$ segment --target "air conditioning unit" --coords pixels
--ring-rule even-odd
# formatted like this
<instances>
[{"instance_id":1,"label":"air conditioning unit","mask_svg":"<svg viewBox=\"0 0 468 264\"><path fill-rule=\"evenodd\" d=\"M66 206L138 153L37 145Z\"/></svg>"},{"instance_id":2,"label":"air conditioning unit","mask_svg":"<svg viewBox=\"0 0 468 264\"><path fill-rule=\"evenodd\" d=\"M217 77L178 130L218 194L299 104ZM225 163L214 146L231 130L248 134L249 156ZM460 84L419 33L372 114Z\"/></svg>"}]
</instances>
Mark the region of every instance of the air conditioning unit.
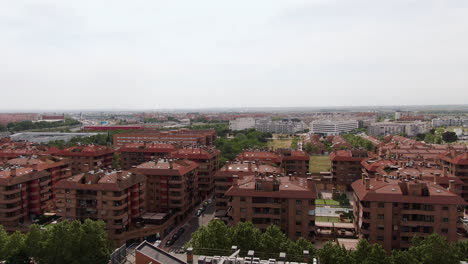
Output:
<instances>
[{"instance_id":1,"label":"air conditioning unit","mask_svg":"<svg viewBox=\"0 0 468 264\"><path fill-rule=\"evenodd\" d=\"M236 260L236 258L232 257L230 257L228 258L226 263L229 264L235 264Z\"/></svg>"},{"instance_id":2,"label":"air conditioning unit","mask_svg":"<svg viewBox=\"0 0 468 264\"><path fill-rule=\"evenodd\" d=\"M214 264L218 264L219 263L221 258L218 256L214 256L212 260L212 263Z\"/></svg>"},{"instance_id":3,"label":"air conditioning unit","mask_svg":"<svg viewBox=\"0 0 468 264\"><path fill-rule=\"evenodd\" d=\"M212 257L207 257L205 260L205 264L212 264L213 262L213 261Z\"/></svg>"},{"instance_id":4,"label":"air conditioning unit","mask_svg":"<svg viewBox=\"0 0 468 264\"><path fill-rule=\"evenodd\" d=\"M236 264L244 264L244 258L237 258L236 260Z\"/></svg>"},{"instance_id":5,"label":"air conditioning unit","mask_svg":"<svg viewBox=\"0 0 468 264\"><path fill-rule=\"evenodd\" d=\"M252 258L250 257L245 257L244 260L244 264L251 264L252 262Z\"/></svg>"}]
</instances>

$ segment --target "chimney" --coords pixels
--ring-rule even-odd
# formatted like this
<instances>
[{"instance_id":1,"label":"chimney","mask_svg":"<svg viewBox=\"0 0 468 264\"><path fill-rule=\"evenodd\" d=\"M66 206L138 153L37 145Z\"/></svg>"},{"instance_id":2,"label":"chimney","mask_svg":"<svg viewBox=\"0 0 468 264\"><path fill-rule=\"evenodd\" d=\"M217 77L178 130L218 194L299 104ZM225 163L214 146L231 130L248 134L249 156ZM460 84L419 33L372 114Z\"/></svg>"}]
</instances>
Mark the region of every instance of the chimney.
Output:
<instances>
[{"instance_id":1,"label":"chimney","mask_svg":"<svg viewBox=\"0 0 468 264\"><path fill-rule=\"evenodd\" d=\"M313 189L314 184L313 179L312 177L308 177L307 180L307 188L311 190L312 189Z\"/></svg>"},{"instance_id":2,"label":"chimney","mask_svg":"<svg viewBox=\"0 0 468 264\"><path fill-rule=\"evenodd\" d=\"M10 176L13 177L17 176L17 172L16 168L10 168Z\"/></svg>"},{"instance_id":3,"label":"chimney","mask_svg":"<svg viewBox=\"0 0 468 264\"><path fill-rule=\"evenodd\" d=\"M32 166L31 166L34 171L38 171L38 164L36 163L37 164L32 164Z\"/></svg>"},{"instance_id":4,"label":"chimney","mask_svg":"<svg viewBox=\"0 0 468 264\"><path fill-rule=\"evenodd\" d=\"M449 180L449 188L448 188L450 192L454 193L455 191L455 180Z\"/></svg>"},{"instance_id":5,"label":"chimney","mask_svg":"<svg viewBox=\"0 0 468 264\"><path fill-rule=\"evenodd\" d=\"M380 175L380 173L375 173L376 179L378 181L380 181L381 180Z\"/></svg>"},{"instance_id":6,"label":"chimney","mask_svg":"<svg viewBox=\"0 0 468 264\"><path fill-rule=\"evenodd\" d=\"M121 172L120 170L116 172L117 176L117 179L121 180L122 178L122 170Z\"/></svg>"},{"instance_id":7,"label":"chimney","mask_svg":"<svg viewBox=\"0 0 468 264\"><path fill-rule=\"evenodd\" d=\"M186 253L187 251L187 263L189 264L193 264L193 249L192 247L188 247Z\"/></svg>"},{"instance_id":8,"label":"chimney","mask_svg":"<svg viewBox=\"0 0 468 264\"><path fill-rule=\"evenodd\" d=\"M383 175L383 180L384 182L388 182L387 178L389 177L387 175Z\"/></svg>"},{"instance_id":9,"label":"chimney","mask_svg":"<svg viewBox=\"0 0 468 264\"><path fill-rule=\"evenodd\" d=\"M368 176L364 173L362 173L362 184L365 184L365 180L367 177Z\"/></svg>"},{"instance_id":10,"label":"chimney","mask_svg":"<svg viewBox=\"0 0 468 264\"><path fill-rule=\"evenodd\" d=\"M447 177L448 167L444 166L443 169L443 176L446 177Z\"/></svg>"},{"instance_id":11,"label":"chimney","mask_svg":"<svg viewBox=\"0 0 468 264\"><path fill-rule=\"evenodd\" d=\"M233 186L238 186L238 182L239 178L238 175L234 175L232 176L233 178Z\"/></svg>"},{"instance_id":12,"label":"chimney","mask_svg":"<svg viewBox=\"0 0 468 264\"><path fill-rule=\"evenodd\" d=\"M90 171L90 167L88 163L85 163L83 166L83 171L85 172L89 172Z\"/></svg>"},{"instance_id":13,"label":"chimney","mask_svg":"<svg viewBox=\"0 0 468 264\"><path fill-rule=\"evenodd\" d=\"M370 178L365 178L365 184L366 190L370 190Z\"/></svg>"},{"instance_id":14,"label":"chimney","mask_svg":"<svg viewBox=\"0 0 468 264\"><path fill-rule=\"evenodd\" d=\"M70 168L66 168L68 169L65 169L65 175L63 176L67 177L71 177L72 175L72 170Z\"/></svg>"}]
</instances>

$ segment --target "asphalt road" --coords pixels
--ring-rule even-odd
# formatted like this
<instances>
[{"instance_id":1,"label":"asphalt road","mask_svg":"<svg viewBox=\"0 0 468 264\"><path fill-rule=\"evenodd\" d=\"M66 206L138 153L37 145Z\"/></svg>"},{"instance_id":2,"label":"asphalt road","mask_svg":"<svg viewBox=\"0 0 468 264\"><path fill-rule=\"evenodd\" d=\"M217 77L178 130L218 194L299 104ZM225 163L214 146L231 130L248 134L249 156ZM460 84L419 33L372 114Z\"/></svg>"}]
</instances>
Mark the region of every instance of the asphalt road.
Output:
<instances>
[{"instance_id":1,"label":"asphalt road","mask_svg":"<svg viewBox=\"0 0 468 264\"><path fill-rule=\"evenodd\" d=\"M184 246L191 238L192 233L196 231L199 227L207 225L214 217L215 209L214 202L210 203L201 216L197 217L195 214L197 210L194 211L192 215L187 222L178 227L173 230L177 231L181 227L185 227L185 232L179 237L171 247L167 247L163 244L163 248L171 252ZM164 243L167 241L163 241Z\"/></svg>"}]
</instances>

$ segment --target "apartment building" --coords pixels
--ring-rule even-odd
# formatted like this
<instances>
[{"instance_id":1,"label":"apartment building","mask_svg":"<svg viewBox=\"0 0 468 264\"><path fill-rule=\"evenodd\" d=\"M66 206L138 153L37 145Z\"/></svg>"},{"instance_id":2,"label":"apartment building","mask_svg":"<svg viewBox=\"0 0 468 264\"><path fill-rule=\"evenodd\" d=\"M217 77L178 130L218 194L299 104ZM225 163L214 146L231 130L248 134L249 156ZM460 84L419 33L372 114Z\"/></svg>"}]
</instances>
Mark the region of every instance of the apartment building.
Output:
<instances>
[{"instance_id":1,"label":"apartment building","mask_svg":"<svg viewBox=\"0 0 468 264\"><path fill-rule=\"evenodd\" d=\"M449 172L453 175L457 177L462 181L463 181L463 185L461 195L463 199L468 202L468 152L466 149L462 151L458 151L451 149L446 152L439 155L438 157L442 166L446 167Z\"/></svg>"},{"instance_id":2,"label":"apartment building","mask_svg":"<svg viewBox=\"0 0 468 264\"><path fill-rule=\"evenodd\" d=\"M43 213L53 211L55 208L53 191L52 189L53 177L51 171L47 167L34 164L30 166L26 165L16 165L4 164L0 169L0 224L4 226L8 231L14 231L21 228L21 225L31 224L33 220L42 215ZM62 176L67 176L70 174L66 174Z\"/></svg>"},{"instance_id":3,"label":"apartment building","mask_svg":"<svg viewBox=\"0 0 468 264\"><path fill-rule=\"evenodd\" d=\"M282 173L282 169L274 166L270 164L262 164L254 162L234 161L236 162L229 162L214 174L216 216L222 218L220 219L225 220L228 208L228 198L225 194L228 189L232 187L233 183L235 177L249 176L253 175L257 175L260 173L276 173L278 174Z\"/></svg>"},{"instance_id":4,"label":"apartment building","mask_svg":"<svg viewBox=\"0 0 468 264\"><path fill-rule=\"evenodd\" d=\"M56 196L57 214L65 219L78 220L92 219L93 220L102 220L105 222L110 238L116 240L120 239L126 241L122 237L125 232L129 231L131 224L136 222L139 217L146 211L146 203L145 199L146 195L145 176L128 171L95 170L71 176L57 183L54 187L56 191Z\"/></svg>"},{"instance_id":5,"label":"apartment building","mask_svg":"<svg viewBox=\"0 0 468 264\"><path fill-rule=\"evenodd\" d=\"M422 180L419 176L401 175L381 176L377 174L375 178L369 178L367 174L363 174L362 179L355 181L352 185L354 193L354 220L356 231L360 238L365 238L371 243L380 243L387 252L396 249L409 249L411 238L415 236L426 236L433 233L437 233L447 238L450 242L457 241L460 237L457 233L458 229L463 227L459 219L463 217L466 202L458 195L452 192L454 188L453 182L449 182L449 188L447 189L431 181Z\"/></svg>"},{"instance_id":6,"label":"apartment building","mask_svg":"<svg viewBox=\"0 0 468 264\"><path fill-rule=\"evenodd\" d=\"M229 129L235 131L236 131L255 128L255 119L251 117L240 117L229 121Z\"/></svg>"},{"instance_id":7,"label":"apartment building","mask_svg":"<svg viewBox=\"0 0 468 264\"><path fill-rule=\"evenodd\" d=\"M419 133L427 133L430 127L428 122L418 121L400 121L396 122L382 122L372 123L368 128L368 133L373 136L381 136L392 135L405 134L411 137L415 136Z\"/></svg>"},{"instance_id":8,"label":"apartment building","mask_svg":"<svg viewBox=\"0 0 468 264\"><path fill-rule=\"evenodd\" d=\"M71 163L72 174L75 175L79 173L88 171L93 169L102 167L106 168L113 165L112 164L114 149L108 146L92 145L86 146L76 146L63 149L50 149L48 153L59 156L65 157L70 159Z\"/></svg>"},{"instance_id":9,"label":"apartment building","mask_svg":"<svg viewBox=\"0 0 468 264\"><path fill-rule=\"evenodd\" d=\"M432 127L453 126L467 126L468 124L468 118L445 118L443 119L439 118L435 118L437 119L432 119L431 124L432 122Z\"/></svg>"},{"instance_id":10,"label":"apartment building","mask_svg":"<svg viewBox=\"0 0 468 264\"><path fill-rule=\"evenodd\" d=\"M310 156L304 151L300 150L282 149L278 149L278 151L282 156L282 167L286 175L292 174L299 175L303 176L309 173L309 168Z\"/></svg>"},{"instance_id":11,"label":"apartment building","mask_svg":"<svg viewBox=\"0 0 468 264\"><path fill-rule=\"evenodd\" d=\"M214 175L219 167L219 156L220 152L214 147L205 147L201 146L199 147L189 146L173 151L170 155L171 158L181 159L185 159L193 161L198 164L198 186L199 196L202 200L208 197L214 192Z\"/></svg>"},{"instance_id":12,"label":"apartment building","mask_svg":"<svg viewBox=\"0 0 468 264\"><path fill-rule=\"evenodd\" d=\"M282 134L292 134L304 131L306 127L304 123L300 120L296 119L286 119L282 120L274 121L267 119L257 119L255 122L255 130L267 133Z\"/></svg>"},{"instance_id":13,"label":"apartment building","mask_svg":"<svg viewBox=\"0 0 468 264\"><path fill-rule=\"evenodd\" d=\"M310 134L317 134L325 136L340 135L340 134L349 132L355 129L359 128L359 122L356 120L317 120L319 121L314 121L310 123Z\"/></svg>"},{"instance_id":14,"label":"apartment building","mask_svg":"<svg viewBox=\"0 0 468 264\"><path fill-rule=\"evenodd\" d=\"M185 145L193 145L197 144L206 145L212 145L216 138L216 134L215 130L197 130L179 129L181 130L161 131L155 131L147 130L130 133L114 134L113 139L114 145L120 147L132 143L169 143Z\"/></svg>"},{"instance_id":15,"label":"apartment building","mask_svg":"<svg viewBox=\"0 0 468 264\"><path fill-rule=\"evenodd\" d=\"M233 186L225 193L229 198L229 209L230 223L234 225L241 221L250 221L257 227L262 230L266 230L267 227L272 224L279 226L284 233L291 239L297 239L301 237L314 241L315 237L315 201L317 194L312 178L306 178L290 176L277 176L277 174L260 174L257 176L248 176L234 177Z\"/></svg>"},{"instance_id":16,"label":"apartment building","mask_svg":"<svg viewBox=\"0 0 468 264\"><path fill-rule=\"evenodd\" d=\"M121 165L123 169L128 170L135 166L139 165L146 162L153 160L157 158L169 157L170 153L177 149L174 145L166 143L131 143L125 145L121 147L117 150L120 154Z\"/></svg>"},{"instance_id":17,"label":"apartment building","mask_svg":"<svg viewBox=\"0 0 468 264\"><path fill-rule=\"evenodd\" d=\"M353 149L355 150L341 150L335 151L330 154L331 165L331 175L332 177L331 182L334 186L335 189L342 191L351 191L351 184L355 181L361 178L362 168L361 162L365 159L372 155L365 150Z\"/></svg>"},{"instance_id":18,"label":"apartment building","mask_svg":"<svg viewBox=\"0 0 468 264\"><path fill-rule=\"evenodd\" d=\"M167 213L171 215L176 215L176 223L183 221L189 214L196 204L200 203L200 198L198 194L198 165L196 162L185 160L160 159L156 161L152 161L138 165L134 171L138 173L146 176L147 190L147 212Z\"/></svg>"},{"instance_id":19,"label":"apartment building","mask_svg":"<svg viewBox=\"0 0 468 264\"><path fill-rule=\"evenodd\" d=\"M273 164L276 166L281 166L283 159L283 158L280 154L270 151L252 149L252 150L249 149L245 150L235 158L238 160L245 161L251 161L259 163L260 162L267 164Z\"/></svg>"}]
</instances>

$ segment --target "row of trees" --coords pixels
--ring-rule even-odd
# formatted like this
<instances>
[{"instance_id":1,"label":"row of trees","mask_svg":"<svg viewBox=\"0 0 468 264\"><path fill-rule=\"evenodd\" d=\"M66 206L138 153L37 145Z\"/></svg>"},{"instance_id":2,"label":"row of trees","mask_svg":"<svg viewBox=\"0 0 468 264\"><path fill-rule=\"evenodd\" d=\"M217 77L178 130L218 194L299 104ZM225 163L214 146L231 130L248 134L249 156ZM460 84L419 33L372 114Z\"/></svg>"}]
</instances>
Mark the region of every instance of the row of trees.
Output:
<instances>
[{"instance_id":1,"label":"row of trees","mask_svg":"<svg viewBox=\"0 0 468 264\"><path fill-rule=\"evenodd\" d=\"M225 161L232 160L245 149L250 148L263 148L267 146L268 139L272 137L272 133L265 133L257 131L254 129L248 129L250 130L238 131L234 132L234 138L225 138L221 137L214 141L215 145L221 153L220 156L220 164L224 164Z\"/></svg>"},{"instance_id":2,"label":"row of trees","mask_svg":"<svg viewBox=\"0 0 468 264\"><path fill-rule=\"evenodd\" d=\"M442 144L443 142L448 143L452 143L458 141L458 137L455 132L449 131L442 132L435 129L431 129L428 133L420 133L416 135L416 139L420 141L425 141L423 142L429 143Z\"/></svg>"},{"instance_id":3,"label":"row of trees","mask_svg":"<svg viewBox=\"0 0 468 264\"><path fill-rule=\"evenodd\" d=\"M9 131L15 132L38 129L53 128L71 126L76 126L82 124L77 120L69 118L66 118L64 122L50 122L38 121L40 122L24 121L18 122L8 123L6 127Z\"/></svg>"},{"instance_id":4,"label":"row of trees","mask_svg":"<svg viewBox=\"0 0 468 264\"><path fill-rule=\"evenodd\" d=\"M370 151L374 150L374 146L371 141L368 140L363 138L360 136L352 134L346 134L341 136L347 141L355 148L363 148L369 151Z\"/></svg>"},{"instance_id":5,"label":"row of trees","mask_svg":"<svg viewBox=\"0 0 468 264\"><path fill-rule=\"evenodd\" d=\"M7 264L26 263L32 258L39 263L56 264L69 263L80 264L78 263L100 264L107 263L113 248L112 242L108 238L105 229L105 223L102 221L93 221L88 219L82 223L79 221L63 221L46 228L42 228L37 225L30 226L30 231L25 234L18 231L10 235L6 233L2 226L0 226L0 261L5 260Z\"/></svg>"},{"instance_id":6,"label":"row of trees","mask_svg":"<svg viewBox=\"0 0 468 264\"><path fill-rule=\"evenodd\" d=\"M285 252L289 261L303 261L303 250L308 250L311 256L319 257L321 264L405 264L409 263L426 264L457 264L462 260L468 260L468 241L460 241L456 243L450 243L442 236L433 234L425 238L413 238L411 247L406 251L394 250L390 255L378 244L371 244L366 240L360 240L355 251L347 250L343 247L331 242L327 243L322 249L315 249L314 245L303 238L293 241L288 239L285 235L277 226L271 225L263 233L250 222L239 222L236 226L230 227L225 225L222 221L214 220L205 227L202 227L192 234L192 239L187 246L193 247L195 254L214 255L228 254L232 245L237 245L241 250L240 254L245 255L248 250L255 250L255 254L262 258L277 258L280 252Z\"/></svg>"}]
</instances>

